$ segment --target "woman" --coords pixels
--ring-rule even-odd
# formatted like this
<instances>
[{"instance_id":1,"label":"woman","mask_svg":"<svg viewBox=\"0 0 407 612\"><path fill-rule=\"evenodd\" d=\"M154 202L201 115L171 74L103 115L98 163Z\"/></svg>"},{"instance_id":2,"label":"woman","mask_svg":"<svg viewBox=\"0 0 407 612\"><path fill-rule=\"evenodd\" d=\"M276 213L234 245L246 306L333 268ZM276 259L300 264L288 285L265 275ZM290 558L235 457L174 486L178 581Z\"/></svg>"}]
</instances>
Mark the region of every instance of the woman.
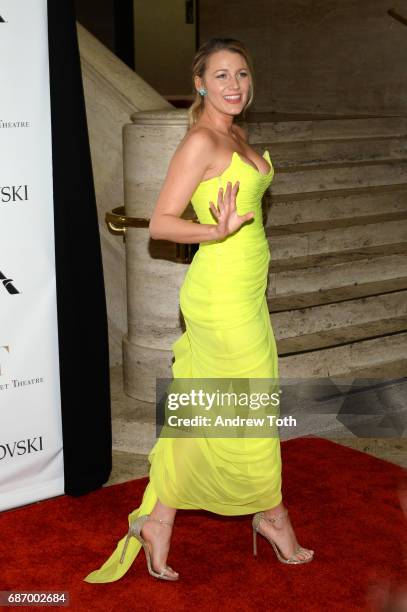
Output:
<instances>
[{"instance_id":1,"label":"woman","mask_svg":"<svg viewBox=\"0 0 407 612\"><path fill-rule=\"evenodd\" d=\"M265 295L270 254L262 222L261 198L275 173L267 150L261 157L248 145L246 133L234 121L253 100L253 73L251 61L243 44L233 39L211 39L201 46L193 61L193 82L198 95L189 110L190 126L169 164L168 171L153 212L149 227L152 238L185 243L200 243L181 288L180 303L187 329L172 346L175 357L173 368L174 379L203 378L278 378L277 352ZM103 566L84 578L89 582L111 582L125 574L143 545L150 575L167 580L177 580L179 576L167 563L173 524L177 509L203 509L225 515L238 515L256 513L252 521L254 554L257 554L256 537L259 532L271 543L280 561L287 563L303 563L313 560L313 551L298 545L286 508L282 504L280 442L277 436L260 438L159 438L150 453L150 481L144 493L141 505L129 515L129 531ZM191 200L200 223L191 223L180 217Z\"/></svg>"}]
</instances>

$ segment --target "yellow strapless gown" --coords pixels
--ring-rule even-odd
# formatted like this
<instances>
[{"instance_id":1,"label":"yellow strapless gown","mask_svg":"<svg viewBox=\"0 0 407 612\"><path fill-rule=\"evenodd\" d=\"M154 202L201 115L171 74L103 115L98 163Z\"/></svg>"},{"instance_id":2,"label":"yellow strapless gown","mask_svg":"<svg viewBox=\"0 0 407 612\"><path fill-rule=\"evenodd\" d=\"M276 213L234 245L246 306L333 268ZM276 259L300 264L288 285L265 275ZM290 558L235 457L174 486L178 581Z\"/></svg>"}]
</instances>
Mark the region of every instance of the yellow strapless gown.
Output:
<instances>
[{"instance_id":1,"label":"yellow strapless gown","mask_svg":"<svg viewBox=\"0 0 407 612\"><path fill-rule=\"evenodd\" d=\"M209 208L209 200L216 204L219 187L240 181L236 204L238 215L254 210L255 218L242 225L237 232L220 241L201 243L186 274L180 293L180 305L187 329L172 346L175 359L172 368L173 378L278 378L278 355L265 295L270 254L262 219L261 200L275 173L267 149L263 154L271 168L264 175L234 152L229 165L221 175L199 183L191 201L201 224L216 224ZM151 512L158 498L164 504L179 509L202 509L224 515L246 515L273 507L282 502L280 441L277 433L274 437L252 438L158 438L149 455L150 469L149 480L140 505L128 515L128 524L137 517ZM134 537L130 539L123 562L119 561L126 537L125 533L111 555L98 570L92 572L83 579L91 584L117 581L127 572L142 546Z\"/></svg>"}]
</instances>

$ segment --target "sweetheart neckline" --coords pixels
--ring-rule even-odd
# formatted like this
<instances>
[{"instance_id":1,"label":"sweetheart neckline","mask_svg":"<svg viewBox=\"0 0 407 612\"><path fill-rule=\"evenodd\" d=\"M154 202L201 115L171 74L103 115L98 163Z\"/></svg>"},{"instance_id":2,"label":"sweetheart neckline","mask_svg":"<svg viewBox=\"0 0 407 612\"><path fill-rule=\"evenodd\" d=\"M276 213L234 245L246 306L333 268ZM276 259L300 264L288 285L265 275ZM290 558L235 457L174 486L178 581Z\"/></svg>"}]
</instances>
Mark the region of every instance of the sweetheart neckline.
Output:
<instances>
[{"instance_id":1,"label":"sweetheart neckline","mask_svg":"<svg viewBox=\"0 0 407 612\"><path fill-rule=\"evenodd\" d=\"M273 167L268 149L265 149L262 155L263 159L267 152L269 161L270 168L268 172L264 174L259 171L257 167L255 169L252 165L245 162L237 151L233 151L232 154L231 159L229 163L222 173L218 175L204 180L199 183L204 184L209 182L213 180L221 178L229 169L232 165L235 154L241 162L246 166L250 168L261 177L268 177L271 173L273 171Z\"/></svg>"}]
</instances>

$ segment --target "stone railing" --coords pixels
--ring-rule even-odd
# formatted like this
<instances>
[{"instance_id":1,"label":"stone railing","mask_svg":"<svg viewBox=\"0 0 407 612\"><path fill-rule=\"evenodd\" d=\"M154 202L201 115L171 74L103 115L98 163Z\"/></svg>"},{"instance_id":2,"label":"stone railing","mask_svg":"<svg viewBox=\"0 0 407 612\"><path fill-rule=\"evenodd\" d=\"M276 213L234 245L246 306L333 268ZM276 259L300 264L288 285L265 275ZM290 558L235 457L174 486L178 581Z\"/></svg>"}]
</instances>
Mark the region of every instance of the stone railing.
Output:
<instances>
[{"instance_id":1,"label":"stone railing","mask_svg":"<svg viewBox=\"0 0 407 612\"><path fill-rule=\"evenodd\" d=\"M125 255L123 243L112 236L104 222L106 212L123 204L123 167L122 134L123 126L134 112L155 109L173 109L172 105L168 102L147 83L123 63L96 38L78 23L77 28L89 134L100 234L108 314L110 366L122 364L122 338L127 326L126 317L126 298Z\"/></svg>"},{"instance_id":2,"label":"stone railing","mask_svg":"<svg viewBox=\"0 0 407 612\"><path fill-rule=\"evenodd\" d=\"M139 112L132 115L132 123L124 126L123 134L124 182L124 210L116 216L118 223L114 224L114 216L107 216L112 228L125 234L127 289L128 331L123 340L123 356L124 390L128 395L141 400L155 402L155 378L171 378L172 344L184 331L179 305L179 291L187 269L189 245L178 245L174 242L151 240L149 232L148 223L168 168L169 161L187 129L187 111L183 109ZM185 220L194 218L190 204L182 216Z\"/></svg>"}]
</instances>

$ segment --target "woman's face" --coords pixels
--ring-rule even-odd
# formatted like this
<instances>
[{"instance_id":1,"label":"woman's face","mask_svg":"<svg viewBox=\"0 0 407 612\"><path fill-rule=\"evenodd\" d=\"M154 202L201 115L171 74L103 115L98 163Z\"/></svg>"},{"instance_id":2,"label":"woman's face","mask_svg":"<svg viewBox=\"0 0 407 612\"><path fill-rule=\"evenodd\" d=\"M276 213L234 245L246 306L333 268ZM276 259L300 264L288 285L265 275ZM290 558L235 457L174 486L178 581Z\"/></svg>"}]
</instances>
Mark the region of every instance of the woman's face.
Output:
<instances>
[{"instance_id":1,"label":"woman's face","mask_svg":"<svg viewBox=\"0 0 407 612\"><path fill-rule=\"evenodd\" d=\"M243 56L239 53L226 50L222 50L211 54L208 59L206 69L203 80L198 77L194 78L197 89L204 87L209 91L205 97L205 105L210 104L222 112L234 115L239 115L246 104L250 93L250 85L251 79L249 69Z\"/></svg>"}]
</instances>

